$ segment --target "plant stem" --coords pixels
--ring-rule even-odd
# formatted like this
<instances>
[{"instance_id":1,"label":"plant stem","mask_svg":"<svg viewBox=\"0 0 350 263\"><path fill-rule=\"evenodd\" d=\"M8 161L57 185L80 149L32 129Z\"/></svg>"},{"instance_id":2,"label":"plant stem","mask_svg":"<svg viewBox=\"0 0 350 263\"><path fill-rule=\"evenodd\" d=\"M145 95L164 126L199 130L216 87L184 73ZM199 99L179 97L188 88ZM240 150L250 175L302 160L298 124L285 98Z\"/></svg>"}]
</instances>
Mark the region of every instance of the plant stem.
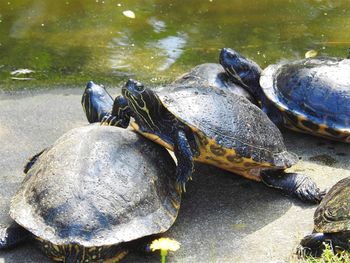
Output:
<instances>
[{"instance_id":1,"label":"plant stem","mask_svg":"<svg viewBox=\"0 0 350 263\"><path fill-rule=\"evenodd\" d=\"M166 257L168 253L168 251L166 250L161 250L160 255L161 253L161 263L166 263Z\"/></svg>"}]
</instances>

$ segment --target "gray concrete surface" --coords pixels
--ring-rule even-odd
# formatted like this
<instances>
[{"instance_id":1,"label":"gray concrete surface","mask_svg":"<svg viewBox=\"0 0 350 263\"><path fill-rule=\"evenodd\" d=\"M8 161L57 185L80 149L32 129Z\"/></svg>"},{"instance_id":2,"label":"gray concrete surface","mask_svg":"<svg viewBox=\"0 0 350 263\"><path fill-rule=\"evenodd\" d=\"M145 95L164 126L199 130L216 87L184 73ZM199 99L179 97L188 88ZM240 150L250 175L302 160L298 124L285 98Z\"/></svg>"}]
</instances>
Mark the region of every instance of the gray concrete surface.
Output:
<instances>
[{"instance_id":1,"label":"gray concrete surface","mask_svg":"<svg viewBox=\"0 0 350 263\"><path fill-rule=\"evenodd\" d=\"M258 183L246 180L235 175L209 166L197 165L192 182L188 184L177 221L167 235L182 243L179 251L168 257L168 262L221 262L295 262L294 252L299 240L313 229L313 213L316 206L309 206ZM51 91L22 92L9 94L0 94L0 197L0 223L9 222L8 212L10 199L23 177L22 168L28 158L47 146L69 129L87 124L80 104L81 90L60 89ZM296 153L303 159L290 170L309 174L322 188L329 187L342 178L350 175L350 145L325 140L291 132L284 132L287 147ZM13 250L0 252L0 263L36 263L51 262L30 244L26 244ZM132 254L122 262L160 262L159 256L155 254L148 257Z\"/></svg>"}]
</instances>

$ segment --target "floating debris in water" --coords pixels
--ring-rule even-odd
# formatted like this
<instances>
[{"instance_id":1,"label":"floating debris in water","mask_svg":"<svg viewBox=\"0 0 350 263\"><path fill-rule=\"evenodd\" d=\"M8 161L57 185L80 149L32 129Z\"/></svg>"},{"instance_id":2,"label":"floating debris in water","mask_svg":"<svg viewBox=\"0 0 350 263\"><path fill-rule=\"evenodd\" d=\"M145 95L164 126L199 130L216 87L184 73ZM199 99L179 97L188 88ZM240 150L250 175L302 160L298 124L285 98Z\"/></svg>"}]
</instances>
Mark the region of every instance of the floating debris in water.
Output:
<instances>
[{"instance_id":1,"label":"floating debris in water","mask_svg":"<svg viewBox=\"0 0 350 263\"><path fill-rule=\"evenodd\" d=\"M16 80L27 81L35 79L33 78L26 78L22 77L24 78L18 77L11 77L12 80Z\"/></svg>"},{"instance_id":2,"label":"floating debris in water","mask_svg":"<svg viewBox=\"0 0 350 263\"><path fill-rule=\"evenodd\" d=\"M319 53L315 50L310 50L305 53L305 58L309 58L316 57L318 54Z\"/></svg>"},{"instance_id":3,"label":"floating debris in water","mask_svg":"<svg viewBox=\"0 0 350 263\"><path fill-rule=\"evenodd\" d=\"M16 70L11 72L10 74L13 76L24 75L32 73L36 72L35 71L28 69L18 69Z\"/></svg>"},{"instance_id":4,"label":"floating debris in water","mask_svg":"<svg viewBox=\"0 0 350 263\"><path fill-rule=\"evenodd\" d=\"M134 12L130 10L127 10L122 12L124 16L128 17L129 18L135 19L135 17L136 17Z\"/></svg>"},{"instance_id":5,"label":"floating debris in water","mask_svg":"<svg viewBox=\"0 0 350 263\"><path fill-rule=\"evenodd\" d=\"M18 69L14 71L13 70L10 74L14 77L11 77L12 80L20 80L25 81L32 80L35 78L27 77L19 77L17 76L23 75L27 75L31 73L32 73L36 72L34 70L26 69Z\"/></svg>"}]
</instances>

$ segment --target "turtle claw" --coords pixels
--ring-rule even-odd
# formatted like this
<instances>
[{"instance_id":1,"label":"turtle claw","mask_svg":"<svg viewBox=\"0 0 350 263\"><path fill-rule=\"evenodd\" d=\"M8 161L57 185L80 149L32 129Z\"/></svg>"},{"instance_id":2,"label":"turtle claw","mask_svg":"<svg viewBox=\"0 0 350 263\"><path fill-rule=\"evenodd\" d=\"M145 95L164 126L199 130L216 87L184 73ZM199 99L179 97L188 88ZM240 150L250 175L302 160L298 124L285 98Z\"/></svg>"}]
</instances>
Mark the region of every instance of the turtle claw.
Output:
<instances>
[{"instance_id":1,"label":"turtle claw","mask_svg":"<svg viewBox=\"0 0 350 263\"><path fill-rule=\"evenodd\" d=\"M111 114L108 114L104 116L101 121L101 125L112 126L117 126L118 122L118 120L117 116L115 116Z\"/></svg>"},{"instance_id":2,"label":"turtle claw","mask_svg":"<svg viewBox=\"0 0 350 263\"><path fill-rule=\"evenodd\" d=\"M108 123L109 126L114 126L117 120L118 119L114 116L112 116Z\"/></svg>"},{"instance_id":3,"label":"turtle claw","mask_svg":"<svg viewBox=\"0 0 350 263\"><path fill-rule=\"evenodd\" d=\"M175 186L176 190L179 194L185 193L186 191L185 182L177 181Z\"/></svg>"}]
</instances>

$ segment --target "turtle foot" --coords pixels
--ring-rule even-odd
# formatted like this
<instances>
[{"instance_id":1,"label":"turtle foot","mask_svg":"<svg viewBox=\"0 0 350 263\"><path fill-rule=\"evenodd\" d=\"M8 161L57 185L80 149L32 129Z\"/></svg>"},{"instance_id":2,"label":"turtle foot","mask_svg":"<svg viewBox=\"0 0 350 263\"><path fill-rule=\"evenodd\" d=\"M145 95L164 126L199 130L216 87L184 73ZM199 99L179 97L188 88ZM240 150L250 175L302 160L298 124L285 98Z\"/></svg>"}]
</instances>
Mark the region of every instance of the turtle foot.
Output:
<instances>
[{"instance_id":1,"label":"turtle foot","mask_svg":"<svg viewBox=\"0 0 350 263\"><path fill-rule=\"evenodd\" d=\"M317 186L313 180L309 177L302 175L295 174L295 187L291 189L291 195L293 195L305 202L308 202L316 204L320 203L326 193L326 190L321 191Z\"/></svg>"},{"instance_id":2,"label":"turtle foot","mask_svg":"<svg viewBox=\"0 0 350 263\"><path fill-rule=\"evenodd\" d=\"M297 250L296 254L300 257L312 256L313 257L319 257L322 255L323 251L325 248L325 244L328 243L331 247L332 243L331 240L325 234L321 233L314 233L304 237L297 248Z\"/></svg>"},{"instance_id":3,"label":"turtle foot","mask_svg":"<svg viewBox=\"0 0 350 263\"><path fill-rule=\"evenodd\" d=\"M266 170L261 173L262 182L264 182L267 186L279 189L286 193L299 199L304 202L316 204L320 203L327 191L321 191L317 186L315 182L309 177L301 174L293 173L286 173L282 170Z\"/></svg>"},{"instance_id":4,"label":"turtle foot","mask_svg":"<svg viewBox=\"0 0 350 263\"><path fill-rule=\"evenodd\" d=\"M117 117L118 116L115 116L111 114L108 114L104 116L101 121L101 125L110 126L118 126L118 121L119 121Z\"/></svg>"}]
</instances>

